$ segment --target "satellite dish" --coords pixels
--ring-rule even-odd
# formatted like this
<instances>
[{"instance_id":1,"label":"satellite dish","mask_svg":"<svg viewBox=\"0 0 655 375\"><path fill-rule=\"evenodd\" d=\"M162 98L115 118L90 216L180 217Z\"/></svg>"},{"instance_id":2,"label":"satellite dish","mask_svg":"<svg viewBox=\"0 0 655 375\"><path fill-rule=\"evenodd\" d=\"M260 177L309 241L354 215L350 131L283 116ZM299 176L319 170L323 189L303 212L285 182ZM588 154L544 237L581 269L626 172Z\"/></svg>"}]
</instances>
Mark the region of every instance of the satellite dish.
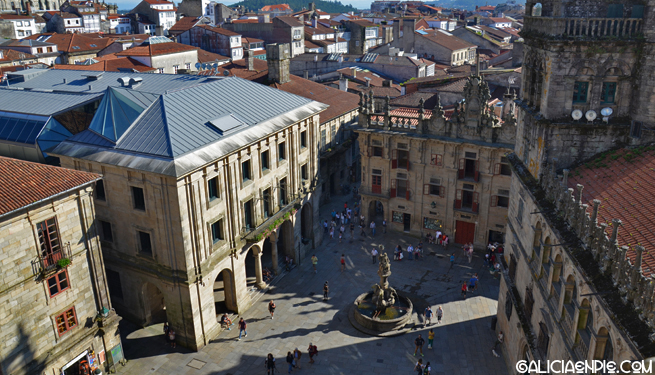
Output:
<instances>
[{"instance_id":1,"label":"satellite dish","mask_svg":"<svg viewBox=\"0 0 655 375\"><path fill-rule=\"evenodd\" d=\"M213 66L212 67L215 69L219 66L217 65L219 64L215 63L211 65Z\"/></svg>"},{"instance_id":2,"label":"satellite dish","mask_svg":"<svg viewBox=\"0 0 655 375\"><path fill-rule=\"evenodd\" d=\"M586 119L591 122L595 120L597 116L597 114L595 111L591 110L590 110L585 113L585 115Z\"/></svg>"},{"instance_id":3,"label":"satellite dish","mask_svg":"<svg viewBox=\"0 0 655 375\"><path fill-rule=\"evenodd\" d=\"M577 109L573 111L572 111L571 115L573 119L577 121L578 120L582 118L583 114L583 112L581 110Z\"/></svg>"},{"instance_id":4,"label":"satellite dish","mask_svg":"<svg viewBox=\"0 0 655 375\"><path fill-rule=\"evenodd\" d=\"M606 117L610 116L613 112L613 109L609 107L608 107L601 109L601 114Z\"/></svg>"},{"instance_id":5,"label":"satellite dish","mask_svg":"<svg viewBox=\"0 0 655 375\"><path fill-rule=\"evenodd\" d=\"M202 63L201 66L204 71L207 67L207 64L206 63Z\"/></svg>"},{"instance_id":6,"label":"satellite dish","mask_svg":"<svg viewBox=\"0 0 655 375\"><path fill-rule=\"evenodd\" d=\"M198 69L202 68L201 67L201 62L200 64L199 62L195 64L195 68Z\"/></svg>"},{"instance_id":7,"label":"satellite dish","mask_svg":"<svg viewBox=\"0 0 655 375\"><path fill-rule=\"evenodd\" d=\"M225 76L229 76L230 73L229 70L224 70L223 75Z\"/></svg>"}]
</instances>

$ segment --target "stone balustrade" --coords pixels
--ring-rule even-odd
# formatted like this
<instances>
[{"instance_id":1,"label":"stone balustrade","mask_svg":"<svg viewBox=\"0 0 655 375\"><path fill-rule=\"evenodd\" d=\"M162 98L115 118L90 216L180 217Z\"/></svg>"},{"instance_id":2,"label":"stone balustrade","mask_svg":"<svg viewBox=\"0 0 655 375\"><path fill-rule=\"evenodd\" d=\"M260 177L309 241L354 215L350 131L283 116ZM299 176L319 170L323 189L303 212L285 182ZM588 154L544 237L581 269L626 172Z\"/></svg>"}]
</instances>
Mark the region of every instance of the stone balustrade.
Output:
<instances>
[{"instance_id":1,"label":"stone balustrade","mask_svg":"<svg viewBox=\"0 0 655 375\"><path fill-rule=\"evenodd\" d=\"M545 17L525 16L525 29L528 32L534 32L554 36L597 38L612 37L627 39L634 38L642 33L643 20L639 18L576 18L554 17Z\"/></svg>"}]
</instances>

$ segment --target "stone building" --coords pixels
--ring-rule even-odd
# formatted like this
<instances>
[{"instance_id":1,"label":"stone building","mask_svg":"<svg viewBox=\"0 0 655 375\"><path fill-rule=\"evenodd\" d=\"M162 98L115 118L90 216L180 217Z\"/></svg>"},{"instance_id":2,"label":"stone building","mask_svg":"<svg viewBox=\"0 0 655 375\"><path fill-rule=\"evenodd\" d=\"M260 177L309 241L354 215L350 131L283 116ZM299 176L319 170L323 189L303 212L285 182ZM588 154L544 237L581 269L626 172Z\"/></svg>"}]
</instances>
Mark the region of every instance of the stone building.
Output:
<instances>
[{"instance_id":1,"label":"stone building","mask_svg":"<svg viewBox=\"0 0 655 375\"><path fill-rule=\"evenodd\" d=\"M422 101L419 109L390 110L388 100L382 113L373 111L374 105L369 97L363 96L360 109L360 126L356 130L362 152L362 206L368 221L375 218L379 226L383 216L386 220L390 230L403 231L422 236L439 229L450 236L457 243L473 242L477 247L484 246L490 241L502 241L505 230L505 219L509 203L510 171L505 156L514 146L516 128L514 124L512 95L505 95L506 108L499 119L488 106L489 92L486 82L476 74L468 78L465 90L465 105L458 106L450 116L446 117L440 103L432 110L425 110Z\"/></svg>"},{"instance_id":2,"label":"stone building","mask_svg":"<svg viewBox=\"0 0 655 375\"><path fill-rule=\"evenodd\" d=\"M2 260L0 283L0 296L2 328L0 335L0 373L21 375L48 374L77 375L81 360L85 360L104 371L108 370L113 362L122 358L121 340L118 331L119 318L113 310L110 301L95 218L95 207L93 198L94 184L102 177L96 174L71 170L8 158L0 157L0 256Z\"/></svg>"},{"instance_id":3,"label":"stone building","mask_svg":"<svg viewBox=\"0 0 655 375\"><path fill-rule=\"evenodd\" d=\"M653 147L634 147L655 141L652 128L655 90L649 73L652 69L655 13L645 12L643 2L607 3L603 2L567 3L554 0L540 3L541 13L533 1L527 1L524 31L524 60L521 99L516 102L519 108L515 152L508 156L512 170L511 198L507 218L507 232L499 299L497 330L504 331L503 353L512 374L517 360L607 360L617 362L639 360L655 356L653 298L653 252L651 203L653 199L652 183Z\"/></svg>"},{"instance_id":4,"label":"stone building","mask_svg":"<svg viewBox=\"0 0 655 375\"><path fill-rule=\"evenodd\" d=\"M278 271L278 257L289 256L297 265L320 242L322 233L318 224L318 193L314 193L318 170L317 150L319 115L326 105L235 77L186 77L187 87L155 95L132 89L156 79L126 74L130 79L129 86L108 88L88 128L58 145L50 154L58 156L64 166L103 174L103 191L95 195L108 278L116 308L126 317L144 325L166 320L177 331L179 344L197 349L207 344L220 330L216 315L225 311L243 313L253 302L253 287L263 287L262 264ZM289 47L280 46L277 52L269 48L269 53L288 59Z\"/></svg>"}]
</instances>

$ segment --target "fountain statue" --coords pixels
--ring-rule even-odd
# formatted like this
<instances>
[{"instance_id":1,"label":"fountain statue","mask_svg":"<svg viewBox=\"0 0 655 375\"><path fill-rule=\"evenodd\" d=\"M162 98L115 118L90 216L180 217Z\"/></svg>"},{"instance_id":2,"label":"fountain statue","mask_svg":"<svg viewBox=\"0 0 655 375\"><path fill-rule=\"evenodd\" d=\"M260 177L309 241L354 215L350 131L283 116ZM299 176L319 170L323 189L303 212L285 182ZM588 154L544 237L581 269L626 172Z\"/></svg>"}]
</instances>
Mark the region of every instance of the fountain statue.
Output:
<instances>
[{"instance_id":1,"label":"fountain statue","mask_svg":"<svg viewBox=\"0 0 655 375\"><path fill-rule=\"evenodd\" d=\"M390 261L386 253L380 251L379 261L379 265L377 273L380 278L380 283L373 286L373 292L368 292L361 295L356 299L354 305L349 314L349 318L354 327L361 331L371 335L384 336L389 336L403 333L409 329L405 327L411 319L413 304L408 298L401 295L394 289L390 287L388 279L391 274L390 265Z\"/></svg>"}]
</instances>

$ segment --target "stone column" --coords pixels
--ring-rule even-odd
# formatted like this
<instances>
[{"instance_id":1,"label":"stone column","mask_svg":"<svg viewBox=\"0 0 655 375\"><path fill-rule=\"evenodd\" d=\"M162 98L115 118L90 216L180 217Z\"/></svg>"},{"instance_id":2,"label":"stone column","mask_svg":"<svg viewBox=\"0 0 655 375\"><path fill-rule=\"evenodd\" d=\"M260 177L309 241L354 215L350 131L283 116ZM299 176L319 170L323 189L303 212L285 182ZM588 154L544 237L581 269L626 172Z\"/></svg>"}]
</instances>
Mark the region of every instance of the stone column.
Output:
<instances>
[{"instance_id":1,"label":"stone column","mask_svg":"<svg viewBox=\"0 0 655 375\"><path fill-rule=\"evenodd\" d=\"M256 280L256 284L255 284L259 289L263 289L266 285L267 284L263 281L262 272L261 258L262 254L260 251L259 253L255 254L255 262Z\"/></svg>"},{"instance_id":2,"label":"stone column","mask_svg":"<svg viewBox=\"0 0 655 375\"><path fill-rule=\"evenodd\" d=\"M273 271L275 275L279 275L278 264L278 258L277 239L277 235L274 242L272 239L271 242L272 263Z\"/></svg>"}]
</instances>

